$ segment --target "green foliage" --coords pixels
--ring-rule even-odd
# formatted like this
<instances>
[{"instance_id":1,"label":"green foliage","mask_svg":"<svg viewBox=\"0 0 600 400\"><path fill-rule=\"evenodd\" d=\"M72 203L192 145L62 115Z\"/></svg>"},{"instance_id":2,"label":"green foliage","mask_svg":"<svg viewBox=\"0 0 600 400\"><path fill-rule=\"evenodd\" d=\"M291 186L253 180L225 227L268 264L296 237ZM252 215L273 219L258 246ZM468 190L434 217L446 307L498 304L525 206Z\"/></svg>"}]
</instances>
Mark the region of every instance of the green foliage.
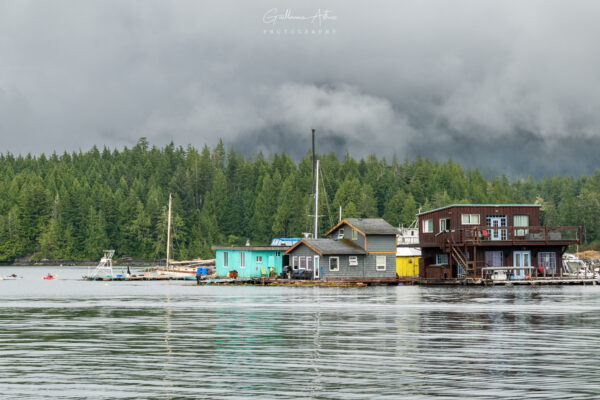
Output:
<instances>
[{"instance_id":1,"label":"green foliage","mask_svg":"<svg viewBox=\"0 0 600 400\"><path fill-rule=\"evenodd\" d=\"M285 153L247 157L226 148L221 140L212 150L205 145L200 152L191 146L184 149L171 143L161 149L153 146L143 137L134 147L115 150L93 148L87 152L31 156L0 155L0 262L30 255L38 259L99 259L104 248L115 248L118 255L146 259L165 258L166 226L166 209L169 193L173 193L173 258L213 257L212 244L244 244L248 238L254 244L266 244L276 236L299 236L312 230L313 201L311 196L312 160L309 152L297 163ZM600 243L600 169L591 175L578 177L558 176L540 179L512 180L502 174L487 181L478 169L465 170L451 160L441 164L419 157L415 161L393 159L391 163L372 155L358 161L346 153L341 162L334 153L321 154L319 221L321 234L337 221L340 205L344 217L383 217L394 225L412 225L416 212L456 203L538 203L542 205L542 222L547 225L582 225L586 244L590 246Z\"/></svg>"}]
</instances>

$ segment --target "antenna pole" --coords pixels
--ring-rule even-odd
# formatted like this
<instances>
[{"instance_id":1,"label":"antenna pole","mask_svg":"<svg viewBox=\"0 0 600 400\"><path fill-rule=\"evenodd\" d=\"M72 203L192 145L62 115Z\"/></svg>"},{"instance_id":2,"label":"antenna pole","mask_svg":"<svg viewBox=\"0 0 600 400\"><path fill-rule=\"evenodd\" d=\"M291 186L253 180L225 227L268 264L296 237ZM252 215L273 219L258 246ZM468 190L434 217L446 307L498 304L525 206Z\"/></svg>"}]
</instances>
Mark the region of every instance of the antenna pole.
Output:
<instances>
[{"instance_id":1,"label":"antenna pole","mask_svg":"<svg viewBox=\"0 0 600 400\"><path fill-rule=\"evenodd\" d=\"M314 237L316 240L318 233L318 176L319 164L319 160L316 160L316 177L315 184L316 182L315 189L315 203L314 207L315 211L314 216Z\"/></svg>"},{"instance_id":2,"label":"antenna pole","mask_svg":"<svg viewBox=\"0 0 600 400\"><path fill-rule=\"evenodd\" d=\"M170 249L170 242L171 222L171 217L172 197L170 193L169 197L168 210L168 223L167 238L167 242L166 263L166 267L167 271L169 269Z\"/></svg>"},{"instance_id":3,"label":"antenna pole","mask_svg":"<svg viewBox=\"0 0 600 400\"><path fill-rule=\"evenodd\" d=\"M312 194L314 197L315 191L315 168L316 163L315 150L315 129L312 129L312 174L313 172L312 181Z\"/></svg>"}]
</instances>

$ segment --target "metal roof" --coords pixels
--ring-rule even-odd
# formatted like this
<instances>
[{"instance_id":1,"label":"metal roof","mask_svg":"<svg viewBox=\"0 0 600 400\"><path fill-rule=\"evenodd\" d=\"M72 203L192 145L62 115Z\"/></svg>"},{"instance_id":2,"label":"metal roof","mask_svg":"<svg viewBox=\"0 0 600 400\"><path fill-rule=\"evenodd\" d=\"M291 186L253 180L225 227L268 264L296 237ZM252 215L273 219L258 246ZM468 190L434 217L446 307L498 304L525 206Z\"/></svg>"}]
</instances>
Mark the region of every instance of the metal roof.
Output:
<instances>
[{"instance_id":1,"label":"metal roof","mask_svg":"<svg viewBox=\"0 0 600 400\"><path fill-rule=\"evenodd\" d=\"M301 238L273 238L271 244L271 246L291 246L295 244L297 242L301 240Z\"/></svg>"},{"instance_id":2,"label":"metal roof","mask_svg":"<svg viewBox=\"0 0 600 400\"><path fill-rule=\"evenodd\" d=\"M417 216L453 207L542 207L538 204L454 204L447 206L438 208L416 214Z\"/></svg>"},{"instance_id":3,"label":"metal roof","mask_svg":"<svg viewBox=\"0 0 600 400\"><path fill-rule=\"evenodd\" d=\"M401 256L408 257L414 257L421 256L421 250L420 248L410 247L398 247L397 250L396 256L399 257L403 257Z\"/></svg>"},{"instance_id":4,"label":"metal roof","mask_svg":"<svg viewBox=\"0 0 600 400\"><path fill-rule=\"evenodd\" d=\"M229 250L250 251L283 251L287 250L290 246L224 246L214 245L210 248L213 250L225 250L225 251Z\"/></svg>"},{"instance_id":5,"label":"metal roof","mask_svg":"<svg viewBox=\"0 0 600 400\"><path fill-rule=\"evenodd\" d=\"M359 247L351 244L347 241L343 240L325 239L302 239L309 247L312 247L320 252L324 255L349 254L366 254L366 251Z\"/></svg>"},{"instance_id":6,"label":"metal roof","mask_svg":"<svg viewBox=\"0 0 600 400\"><path fill-rule=\"evenodd\" d=\"M379 218L346 218L341 222L345 221L354 226L363 232L367 235L371 234L390 235L395 235L398 233L398 229L387 222L383 219Z\"/></svg>"}]
</instances>

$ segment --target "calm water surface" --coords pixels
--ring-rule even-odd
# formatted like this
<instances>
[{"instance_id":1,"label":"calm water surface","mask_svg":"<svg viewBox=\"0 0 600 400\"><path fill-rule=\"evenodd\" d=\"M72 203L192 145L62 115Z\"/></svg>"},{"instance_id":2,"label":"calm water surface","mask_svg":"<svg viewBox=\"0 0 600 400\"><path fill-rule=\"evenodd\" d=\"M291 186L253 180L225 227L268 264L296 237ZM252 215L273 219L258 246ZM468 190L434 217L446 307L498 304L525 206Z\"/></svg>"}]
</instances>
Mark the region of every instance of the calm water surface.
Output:
<instances>
[{"instance_id":1,"label":"calm water surface","mask_svg":"<svg viewBox=\"0 0 600 400\"><path fill-rule=\"evenodd\" d=\"M88 270L84 267L1 267L0 277L14 272L25 277L19 281L0 281L0 396L4 399L176 399L189 398L218 399L256 398L305 399L492 398L600 398L600 286L528 288L435 288L413 287L336 288L242 287L198 287L192 282L86 282L77 279ZM46 281L40 278L48 272L58 273L58 280Z\"/></svg>"}]
</instances>

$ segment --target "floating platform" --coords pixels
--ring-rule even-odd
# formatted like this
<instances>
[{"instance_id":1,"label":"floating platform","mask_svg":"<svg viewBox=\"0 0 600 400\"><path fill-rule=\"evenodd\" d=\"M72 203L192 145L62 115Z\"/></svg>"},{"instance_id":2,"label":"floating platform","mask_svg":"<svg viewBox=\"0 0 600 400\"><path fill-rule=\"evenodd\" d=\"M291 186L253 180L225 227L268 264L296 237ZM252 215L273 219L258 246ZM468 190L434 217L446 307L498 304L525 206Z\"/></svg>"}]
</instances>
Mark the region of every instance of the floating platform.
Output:
<instances>
[{"instance_id":1,"label":"floating platform","mask_svg":"<svg viewBox=\"0 0 600 400\"><path fill-rule=\"evenodd\" d=\"M222 279L212 279L198 280L198 285L218 285L225 286L229 285L236 286L264 286L313 287L354 287L377 286L387 286L408 285L417 284L418 280L414 278L398 279L356 279L334 280L308 280L286 279L263 277L239 279L224 278Z\"/></svg>"},{"instance_id":2,"label":"floating platform","mask_svg":"<svg viewBox=\"0 0 600 400\"><path fill-rule=\"evenodd\" d=\"M95 281L159 281L176 280L180 281L184 280L191 281L196 281L196 277L192 276L181 277L161 275L138 275L136 276L116 276L118 277L107 276L103 277L99 276L84 276L82 280Z\"/></svg>"},{"instance_id":3,"label":"floating platform","mask_svg":"<svg viewBox=\"0 0 600 400\"><path fill-rule=\"evenodd\" d=\"M525 286L548 285L598 285L600 281L594 278L558 278L539 278L519 280L503 280L475 279L471 278L463 279L423 279L418 283L422 285L439 286Z\"/></svg>"}]
</instances>

